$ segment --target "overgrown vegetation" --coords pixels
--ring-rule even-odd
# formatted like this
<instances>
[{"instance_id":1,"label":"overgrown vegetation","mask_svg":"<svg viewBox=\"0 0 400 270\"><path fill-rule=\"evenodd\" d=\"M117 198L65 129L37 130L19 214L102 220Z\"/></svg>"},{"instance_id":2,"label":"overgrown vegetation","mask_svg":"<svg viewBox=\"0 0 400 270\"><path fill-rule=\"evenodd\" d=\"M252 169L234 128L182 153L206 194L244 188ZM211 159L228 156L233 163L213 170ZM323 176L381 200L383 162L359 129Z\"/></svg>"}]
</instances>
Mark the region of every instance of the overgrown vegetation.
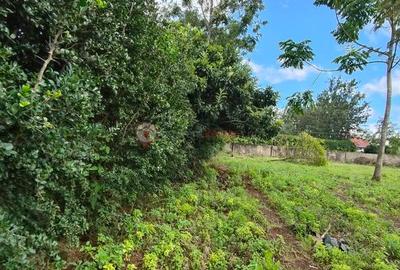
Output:
<instances>
[{"instance_id":1,"label":"overgrown vegetation","mask_svg":"<svg viewBox=\"0 0 400 270\"><path fill-rule=\"evenodd\" d=\"M271 88L259 90L249 68L243 61L242 54L252 46L245 46L245 41L252 42L246 30L252 26L257 14L263 8L260 1L246 2L246 15L241 21L241 27L227 36L226 31L208 32L213 27L221 31L221 23L206 30L200 14L193 11L177 20L159 12L156 1L91 0L55 1L6 1L0 3L0 183L1 227L0 268L15 269L53 268L59 265L57 242L78 245L90 236L100 232L110 233L122 221L124 209L135 203L138 195L148 190L158 189L166 181L191 178L192 169L215 152L219 140L207 135L213 130L229 129L241 134L253 133L265 138L274 136L279 128L274 115L277 95ZM156 134L151 144L143 145L137 142L136 130L143 122L155 126ZM234 0L228 8L218 10L218 14L234 21L238 18L232 15Z\"/></svg>"},{"instance_id":2,"label":"overgrown vegetation","mask_svg":"<svg viewBox=\"0 0 400 270\"><path fill-rule=\"evenodd\" d=\"M366 166L342 164L333 164L323 168L298 164L263 158L237 157L219 156L216 161L227 165L236 173L249 175L253 183L271 202L285 221L308 248L314 252L314 258L326 269L398 269L400 265L399 254L399 243L400 232L398 227L400 214L398 205L400 201L397 195L400 189L400 180L397 168L385 168L383 181L379 183L370 183L370 176L374 167ZM320 243L314 246L315 239L327 230L330 235L338 238L342 238L349 243L350 251L345 253L337 248L329 248Z\"/></svg>"}]
</instances>

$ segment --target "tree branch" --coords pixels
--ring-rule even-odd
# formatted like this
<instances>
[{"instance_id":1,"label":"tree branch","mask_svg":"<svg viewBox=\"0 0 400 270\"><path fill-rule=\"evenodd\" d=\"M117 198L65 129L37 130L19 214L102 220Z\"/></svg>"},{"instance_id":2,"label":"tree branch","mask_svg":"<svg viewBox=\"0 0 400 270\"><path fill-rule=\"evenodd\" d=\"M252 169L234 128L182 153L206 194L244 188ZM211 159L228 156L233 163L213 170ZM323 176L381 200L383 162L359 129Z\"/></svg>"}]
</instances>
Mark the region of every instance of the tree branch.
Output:
<instances>
[{"instance_id":1,"label":"tree branch","mask_svg":"<svg viewBox=\"0 0 400 270\"><path fill-rule=\"evenodd\" d=\"M359 41L356 40L352 42L359 46L363 48L376 53L380 55L388 55L387 52L382 51L379 49L368 46L359 42ZM346 31L339 19L339 16L337 12L335 10L336 19L339 26L343 31L346 35L347 37L351 38L349 34Z\"/></svg>"},{"instance_id":2,"label":"tree branch","mask_svg":"<svg viewBox=\"0 0 400 270\"><path fill-rule=\"evenodd\" d=\"M49 44L49 50L47 59L44 62L38 74L36 82L33 88L33 92L35 92L37 91L39 86L43 79L44 74L49 64L53 59L54 53L59 43L59 39L63 31L61 30L59 30L52 41Z\"/></svg>"},{"instance_id":3,"label":"tree branch","mask_svg":"<svg viewBox=\"0 0 400 270\"><path fill-rule=\"evenodd\" d=\"M126 23L124 25L122 31L123 36L125 36L126 27L127 27L129 19L131 16L133 10L134 4L133 2L132 2L130 7Z\"/></svg>"},{"instance_id":4,"label":"tree branch","mask_svg":"<svg viewBox=\"0 0 400 270\"><path fill-rule=\"evenodd\" d=\"M310 66L316 70L320 72L338 72L341 70L337 69L330 69L332 70L326 69L322 69L315 65L307 61L304 61L306 64Z\"/></svg>"},{"instance_id":5,"label":"tree branch","mask_svg":"<svg viewBox=\"0 0 400 270\"><path fill-rule=\"evenodd\" d=\"M398 65L399 65L400 62L400 58L398 59L397 60L394 64L392 68L393 69Z\"/></svg>"},{"instance_id":6,"label":"tree branch","mask_svg":"<svg viewBox=\"0 0 400 270\"><path fill-rule=\"evenodd\" d=\"M375 61L370 61L366 64L370 64L377 63L386 64L386 62L382 60L373 60Z\"/></svg>"}]
</instances>

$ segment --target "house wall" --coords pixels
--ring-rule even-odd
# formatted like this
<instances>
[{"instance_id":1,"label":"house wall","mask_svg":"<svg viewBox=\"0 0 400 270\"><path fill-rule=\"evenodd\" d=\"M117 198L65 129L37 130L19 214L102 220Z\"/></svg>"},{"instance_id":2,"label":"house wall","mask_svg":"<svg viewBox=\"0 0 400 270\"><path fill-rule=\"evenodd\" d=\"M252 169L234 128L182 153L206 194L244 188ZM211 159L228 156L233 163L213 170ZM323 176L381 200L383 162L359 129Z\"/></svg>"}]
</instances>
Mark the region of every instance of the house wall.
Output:
<instances>
[{"instance_id":1,"label":"house wall","mask_svg":"<svg viewBox=\"0 0 400 270\"><path fill-rule=\"evenodd\" d=\"M268 157L285 157L289 156L290 152L295 150L285 147L266 145L254 145L232 144L225 144L224 151L230 154L235 155L261 156ZM327 154L327 158L332 161L344 163L367 164L374 164L377 157L377 154L371 154L356 152L350 152L328 151ZM390 155L384 155L384 164L392 166L400 166L400 156Z\"/></svg>"}]
</instances>

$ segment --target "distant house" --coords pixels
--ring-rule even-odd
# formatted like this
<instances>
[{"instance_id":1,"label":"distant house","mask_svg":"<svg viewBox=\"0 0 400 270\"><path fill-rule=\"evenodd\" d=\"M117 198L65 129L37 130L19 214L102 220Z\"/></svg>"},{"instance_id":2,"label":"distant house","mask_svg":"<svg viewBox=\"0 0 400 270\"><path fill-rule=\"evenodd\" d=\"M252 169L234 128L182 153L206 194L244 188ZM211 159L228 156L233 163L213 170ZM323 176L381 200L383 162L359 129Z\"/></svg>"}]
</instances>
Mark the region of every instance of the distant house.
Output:
<instances>
[{"instance_id":1,"label":"distant house","mask_svg":"<svg viewBox=\"0 0 400 270\"><path fill-rule=\"evenodd\" d=\"M365 148L369 145L369 142L366 140L361 138L355 137L354 136L351 140L354 145L356 146L357 150L357 152L364 152Z\"/></svg>"}]
</instances>

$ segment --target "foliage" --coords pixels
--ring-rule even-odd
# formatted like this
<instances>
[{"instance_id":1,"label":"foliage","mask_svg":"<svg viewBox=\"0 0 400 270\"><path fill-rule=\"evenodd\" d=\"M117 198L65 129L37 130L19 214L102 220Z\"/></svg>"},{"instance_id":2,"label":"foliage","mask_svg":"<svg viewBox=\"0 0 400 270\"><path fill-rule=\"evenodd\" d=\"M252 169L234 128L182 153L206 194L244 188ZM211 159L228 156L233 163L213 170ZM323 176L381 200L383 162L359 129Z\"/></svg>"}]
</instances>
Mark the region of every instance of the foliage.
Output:
<instances>
[{"instance_id":1,"label":"foliage","mask_svg":"<svg viewBox=\"0 0 400 270\"><path fill-rule=\"evenodd\" d=\"M348 139L351 135L350 133L356 130L360 130L360 126L366 122L369 116L369 109L368 105L365 101L365 95L357 91L357 82L353 80L348 82L344 81L340 78L330 79L329 87L318 96L314 106L303 110L301 114L295 112L297 111L288 110L284 118L285 123L284 127L284 131L296 134L303 131L310 133L311 135L326 139Z\"/></svg>"},{"instance_id":2,"label":"foliage","mask_svg":"<svg viewBox=\"0 0 400 270\"><path fill-rule=\"evenodd\" d=\"M36 269L41 266L46 266L49 268L61 268L62 262L59 256L58 257L57 243L51 240L44 234L30 234L23 230L23 228L13 223L9 216L0 208L0 261L5 269ZM29 259L33 256L35 256L35 261L33 262Z\"/></svg>"},{"instance_id":3,"label":"foliage","mask_svg":"<svg viewBox=\"0 0 400 270\"><path fill-rule=\"evenodd\" d=\"M357 150L355 145L353 144L351 140L323 140L323 144L326 149L332 151L355 152Z\"/></svg>"},{"instance_id":4,"label":"foliage","mask_svg":"<svg viewBox=\"0 0 400 270\"><path fill-rule=\"evenodd\" d=\"M347 52L332 61L338 65L337 71L343 71L349 75L358 70L362 70L368 65L375 63L384 64L386 69L386 104L382 127L380 136L379 149L374 173L372 178L379 181L382 177L383 156L385 152L385 149L392 105L393 85L393 71L400 63L400 58L397 51L400 47L400 22L399 1L395 0L344 0L340 1L332 0L315 0L314 4L318 6L326 6L334 11L337 21L337 28L332 33L338 43L350 45ZM281 43L282 54L279 58L283 67L288 67L303 68L304 63L312 65L313 53L308 40L296 44L292 39ZM369 25L372 25L374 31L386 28L388 32L385 49L377 47L373 44L364 43L360 38L361 31Z\"/></svg>"},{"instance_id":5,"label":"foliage","mask_svg":"<svg viewBox=\"0 0 400 270\"><path fill-rule=\"evenodd\" d=\"M307 110L309 110L313 108L315 104L313 99L312 92L309 90L302 93L296 93L291 96L287 98L288 101L286 109L286 113L297 115L302 115Z\"/></svg>"},{"instance_id":6,"label":"foliage","mask_svg":"<svg viewBox=\"0 0 400 270\"><path fill-rule=\"evenodd\" d=\"M259 27L264 24L257 19L258 13L264 8L261 0L241 1L184 1L182 5L171 5L165 15L177 18L184 23L188 23L204 31L205 35L201 43L197 43L197 48L201 48L195 56L198 60L194 62L195 73L198 78L197 88L189 96L197 121L194 128L197 133L205 132L209 128L217 130L221 129L247 135L251 134L266 138L270 138L276 135L281 127L276 121L276 106L278 95L271 87L259 89L256 81L252 76L251 69L238 52L244 53L253 49L257 39ZM248 32L249 28L255 31Z\"/></svg>"},{"instance_id":7,"label":"foliage","mask_svg":"<svg viewBox=\"0 0 400 270\"><path fill-rule=\"evenodd\" d=\"M303 132L299 134L298 138L293 148L289 152L289 157L294 160L318 166L323 166L327 164L327 160L326 151L322 145L321 141L319 139L315 138L308 134Z\"/></svg>"},{"instance_id":8,"label":"foliage","mask_svg":"<svg viewBox=\"0 0 400 270\"><path fill-rule=\"evenodd\" d=\"M196 183L187 184L180 186L166 186L160 194L154 194L150 201L150 208L144 203L143 208L133 210L131 214L127 215L120 233L121 239L113 239L100 235L97 247L89 243L84 247L84 252L90 255L90 259L79 264L78 269L95 269L109 267L120 269L137 267L143 269L228 269L237 268L244 269L255 261L264 258L266 263L274 262L274 258L279 250L275 250L274 243L266 239L265 227L267 224L258 207L258 202L249 196L241 186L241 180L239 175L225 176L224 182L217 178L216 171L207 167L205 176Z\"/></svg>"},{"instance_id":9,"label":"foliage","mask_svg":"<svg viewBox=\"0 0 400 270\"><path fill-rule=\"evenodd\" d=\"M207 127L214 129L221 129L238 133L245 135L252 134L262 137L270 138L278 133L280 127L276 121L275 111L278 95L272 88L258 89L255 81L251 74L251 69L242 60L233 48L225 47L214 45L209 45L206 49L206 53L202 54L200 60L195 63L196 74L199 78L199 83L194 91L190 94L189 98L198 121L195 127L200 132L204 132Z\"/></svg>"},{"instance_id":10,"label":"foliage","mask_svg":"<svg viewBox=\"0 0 400 270\"><path fill-rule=\"evenodd\" d=\"M389 138L389 145L386 150L386 153L396 155L400 155L400 135L396 135L398 136L393 136Z\"/></svg>"},{"instance_id":11,"label":"foliage","mask_svg":"<svg viewBox=\"0 0 400 270\"><path fill-rule=\"evenodd\" d=\"M159 189L160 185L171 180L185 179L192 174L192 165L212 155L219 145L219 140L210 140L204 137L204 132L217 126L267 137L275 135L279 127L276 123L274 111L278 95L271 89L259 90L248 66L243 63L242 50L248 46L236 44L237 38L245 39L248 26L261 8L260 2L247 11L247 16L241 22L241 30L228 42L232 45L228 50L221 46L221 38L230 39L223 31L210 40L202 27L182 21L162 19L155 1L98 0L94 1L34 1L7 1L0 3L0 203L4 212L12 217L12 224L18 224L18 233L8 234L6 243L20 243L21 249L3 251L8 257L0 262L0 268L18 268L21 263L12 261L20 253L25 265L38 262L38 268L57 263L57 255L47 255L48 261L39 263L41 252L52 254L56 247L47 248L47 244L62 239L68 246L77 244L100 231L105 235L111 235L123 218L123 211L135 202L138 195L149 189ZM136 127L145 122L153 124L157 130L156 140L146 149L136 142ZM31 238L40 238L44 240L36 245ZM14 244L4 244L5 249L12 249ZM149 255L148 264L154 264L153 256ZM122 248L115 246L116 252Z\"/></svg>"},{"instance_id":12,"label":"foliage","mask_svg":"<svg viewBox=\"0 0 400 270\"><path fill-rule=\"evenodd\" d=\"M291 67L302 69L304 66L304 62L312 61L314 57L314 54L309 44L310 44L311 40L307 40L297 43L292 40L288 40L280 43L279 42L280 48L284 53L277 58L281 61L281 65L286 68Z\"/></svg>"},{"instance_id":13,"label":"foliage","mask_svg":"<svg viewBox=\"0 0 400 270\"><path fill-rule=\"evenodd\" d=\"M376 154L378 152L379 146L378 144L372 143L368 145L364 150L365 153L369 153Z\"/></svg>"},{"instance_id":14,"label":"foliage","mask_svg":"<svg viewBox=\"0 0 400 270\"><path fill-rule=\"evenodd\" d=\"M369 166L342 164L331 164L325 167L310 166L263 158L218 156L216 161L226 165L236 173L242 173L251 176L253 184L268 197L288 226L292 226L297 235L302 239L304 244L314 251L314 257L324 269L398 269L400 265L398 258L399 231L397 225L400 210L397 206L400 201L398 194L400 187L400 176L396 168L384 168L384 181L371 184L370 178L373 168ZM336 248L327 248L319 243L313 248L312 243L315 235L321 235L328 227L332 228L327 232L332 236L345 239L351 248L351 252L343 252Z\"/></svg>"},{"instance_id":15,"label":"foliage","mask_svg":"<svg viewBox=\"0 0 400 270\"><path fill-rule=\"evenodd\" d=\"M182 21L203 29L207 36L207 39L218 45L237 48L241 50L248 51L253 50L258 39L260 27L267 23L259 20L258 15L260 11L265 7L261 0L251 0L247 1L233 0L228 1L214 0L184 0L181 4L175 3L167 9L166 15L174 18L178 17Z\"/></svg>"}]
</instances>

